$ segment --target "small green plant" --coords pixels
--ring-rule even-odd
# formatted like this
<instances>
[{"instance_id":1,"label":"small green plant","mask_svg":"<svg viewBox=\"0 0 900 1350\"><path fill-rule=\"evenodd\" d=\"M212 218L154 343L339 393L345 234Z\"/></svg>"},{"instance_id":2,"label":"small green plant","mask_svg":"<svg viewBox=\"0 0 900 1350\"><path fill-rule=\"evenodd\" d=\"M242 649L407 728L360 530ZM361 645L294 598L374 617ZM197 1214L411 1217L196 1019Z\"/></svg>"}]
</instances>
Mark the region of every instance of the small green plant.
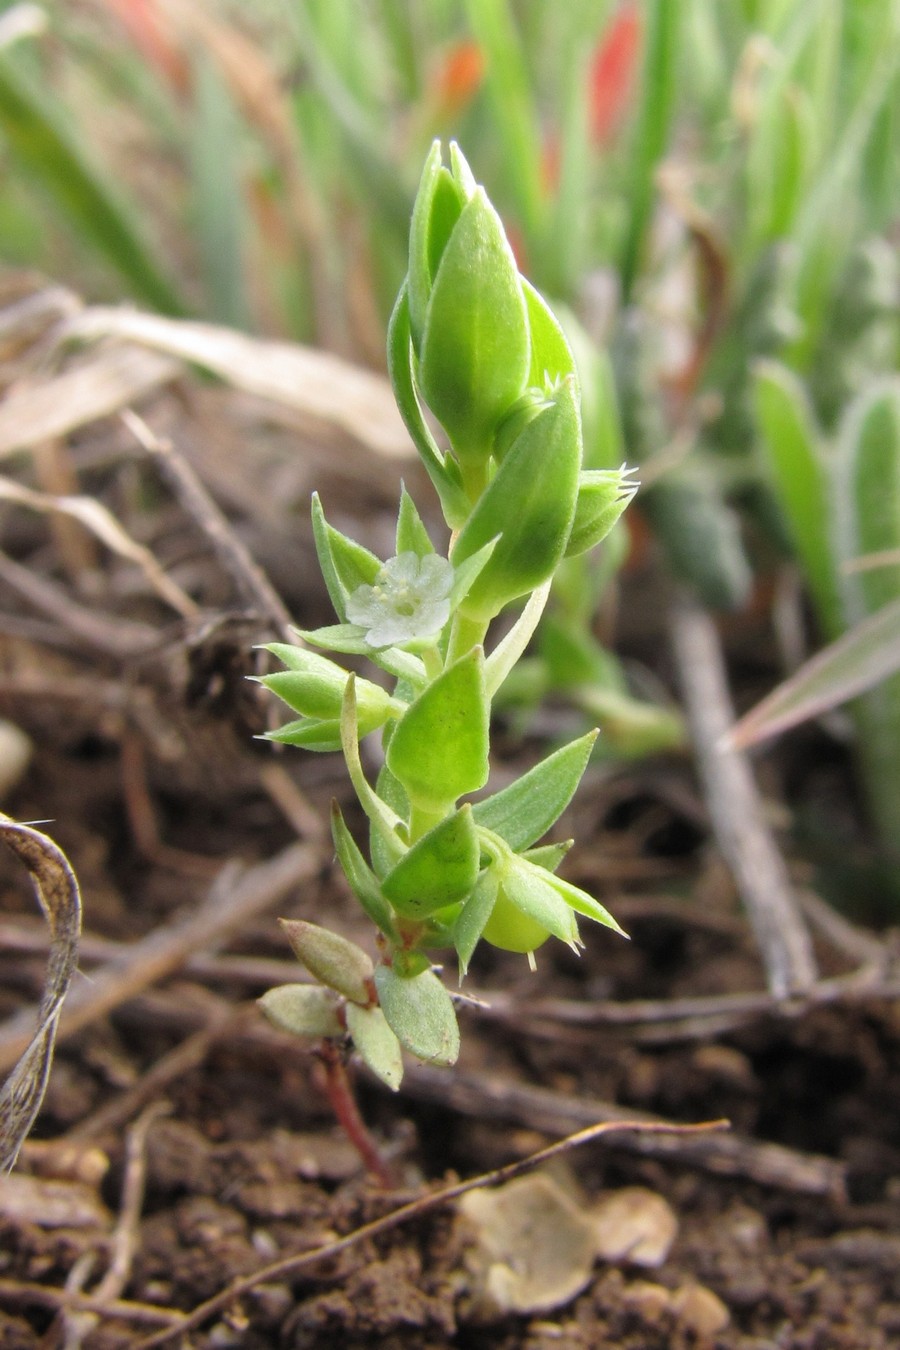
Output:
<instances>
[{"instance_id":1,"label":"small green plant","mask_svg":"<svg viewBox=\"0 0 900 1350\"><path fill-rule=\"evenodd\" d=\"M600 903L555 873L570 843L539 844L571 800L587 764L596 731L557 750L509 787L475 802L464 800L488 784L491 703L533 636L559 565L595 546L613 527L637 488L627 470L583 470L578 384L572 355L561 328L539 294L520 274L498 215L455 144L446 168L437 141L427 159L412 216L409 269L389 326L389 367L398 404L440 500L452 536L448 557L437 552L409 495L403 489L396 528L396 554L385 562L331 526L315 496L312 517L319 560L339 623L301 635L307 646L270 645L285 669L261 680L299 716L269 738L317 751L341 750L370 830L367 851L357 844L336 804L331 819L336 852L349 886L378 931L379 961L351 942L307 921L285 924L295 954L318 983L283 985L262 998L264 1012L281 1027L332 1047L350 1041L373 1072L395 1090L402 1079L402 1049L431 1064L450 1065L458 1058L459 1032L453 999L433 968L432 952L455 949L462 979L479 941L529 956L550 936L579 949L578 914L621 932ZM367 657L394 681L392 692L351 673L311 647ZM359 737L381 729L385 762L372 787L360 761ZM493 648L486 642L494 619L517 601L522 611ZM441 451L425 419L426 406L442 425L450 450Z\"/></svg>"}]
</instances>

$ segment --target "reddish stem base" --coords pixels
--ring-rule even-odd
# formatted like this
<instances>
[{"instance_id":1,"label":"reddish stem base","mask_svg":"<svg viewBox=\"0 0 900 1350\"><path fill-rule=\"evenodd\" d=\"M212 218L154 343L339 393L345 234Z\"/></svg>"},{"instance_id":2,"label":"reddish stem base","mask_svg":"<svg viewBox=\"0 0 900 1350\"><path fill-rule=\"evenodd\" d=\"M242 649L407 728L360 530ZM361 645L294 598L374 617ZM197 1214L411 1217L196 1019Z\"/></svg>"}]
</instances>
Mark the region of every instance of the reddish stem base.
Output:
<instances>
[{"instance_id":1,"label":"reddish stem base","mask_svg":"<svg viewBox=\"0 0 900 1350\"><path fill-rule=\"evenodd\" d=\"M317 1048L317 1055L322 1066L325 1090L337 1121L360 1156L369 1175L387 1190L393 1188L395 1181L390 1168L382 1156L361 1115L350 1080L344 1058L339 1048L333 1042L325 1041Z\"/></svg>"}]
</instances>

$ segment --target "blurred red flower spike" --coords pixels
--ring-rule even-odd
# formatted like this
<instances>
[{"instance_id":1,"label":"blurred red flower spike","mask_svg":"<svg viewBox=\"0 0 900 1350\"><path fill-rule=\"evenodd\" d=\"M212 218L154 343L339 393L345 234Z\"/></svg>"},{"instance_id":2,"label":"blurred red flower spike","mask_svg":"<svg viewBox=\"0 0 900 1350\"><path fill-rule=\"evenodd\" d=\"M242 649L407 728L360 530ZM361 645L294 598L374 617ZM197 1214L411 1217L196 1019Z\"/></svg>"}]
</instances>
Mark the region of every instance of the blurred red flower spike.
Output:
<instances>
[{"instance_id":1,"label":"blurred red flower spike","mask_svg":"<svg viewBox=\"0 0 900 1350\"><path fill-rule=\"evenodd\" d=\"M590 124L592 138L596 144L607 144L612 140L624 117L634 85L642 34L642 24L638 5L632 1L621 5L607 25L599 41L589 68Z\"/></svg>"},{"instance_id":2,"label":"blurred red flower spike","mask_svg":"<svg viewBox=\"0 0 900 1350\"><path fill-rule=\"evenodd\" d=\"M190 72L186 57L173 40L170 25L156 0L105 0L107 9L114 14L146 61L158 71L177 93L186 94L190 84Z\"/></svg>"},{"instance_id":3,"label":"blurred red flower spike","mask_svg":"<svg viewBox=\"0 0 900 1350\"><path fill-rule=\"evenodd\" d=\"M467 39L455 43L446 53L436 75L434 90L440 109L445 116L457 114L468 106L481 87L485 70L485 60L482 50L476 42Z\"/></svg>"}]
</instances>

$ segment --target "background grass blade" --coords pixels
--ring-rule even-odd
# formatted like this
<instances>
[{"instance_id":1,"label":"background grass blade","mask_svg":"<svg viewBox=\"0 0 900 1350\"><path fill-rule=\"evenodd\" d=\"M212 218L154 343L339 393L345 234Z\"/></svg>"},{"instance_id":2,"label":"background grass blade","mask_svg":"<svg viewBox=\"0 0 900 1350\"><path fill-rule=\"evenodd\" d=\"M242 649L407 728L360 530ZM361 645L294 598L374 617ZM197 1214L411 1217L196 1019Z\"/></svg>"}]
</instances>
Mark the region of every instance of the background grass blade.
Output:
<instances>
[{"instance_id":1,"label":"background grass blade","mask_svg":"<svg viewBox=\"0 0 900 1350\"><path fill-rule=\"evenodd\" d=\"M135 297L168 314L179 315L185 312L181 299L152 255L125 208L99 173L91 166L49 105L49 101L15 70L9 55L0 57L0 130L20 170L52 200L63 222L85 240L125 279Z\"/></svg>"}]
</instances>

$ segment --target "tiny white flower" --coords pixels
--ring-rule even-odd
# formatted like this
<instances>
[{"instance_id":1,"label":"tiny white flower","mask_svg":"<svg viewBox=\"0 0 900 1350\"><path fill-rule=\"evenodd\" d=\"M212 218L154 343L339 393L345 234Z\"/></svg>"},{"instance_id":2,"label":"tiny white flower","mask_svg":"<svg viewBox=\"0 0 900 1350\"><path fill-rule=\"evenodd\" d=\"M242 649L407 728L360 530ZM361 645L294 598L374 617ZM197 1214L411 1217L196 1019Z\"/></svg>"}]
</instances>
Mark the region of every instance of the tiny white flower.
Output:
<instances>
[{"instance_id":1,"label":"tiny white flower","mask_svg":"<svg viewBox=\"0 0 900 1350\"><path fill-rule=\"evenodd\" d=\"M349 621L366 629L366 642L374 648L405 644L417 639L434 637L442 629L450 614L450 594L454 577L453 568L448 560L436 554L420 557L411 550L389 559L376 576L374 585L360 585L347 599L347 616Z\"/></svg>"}]
</instances>

